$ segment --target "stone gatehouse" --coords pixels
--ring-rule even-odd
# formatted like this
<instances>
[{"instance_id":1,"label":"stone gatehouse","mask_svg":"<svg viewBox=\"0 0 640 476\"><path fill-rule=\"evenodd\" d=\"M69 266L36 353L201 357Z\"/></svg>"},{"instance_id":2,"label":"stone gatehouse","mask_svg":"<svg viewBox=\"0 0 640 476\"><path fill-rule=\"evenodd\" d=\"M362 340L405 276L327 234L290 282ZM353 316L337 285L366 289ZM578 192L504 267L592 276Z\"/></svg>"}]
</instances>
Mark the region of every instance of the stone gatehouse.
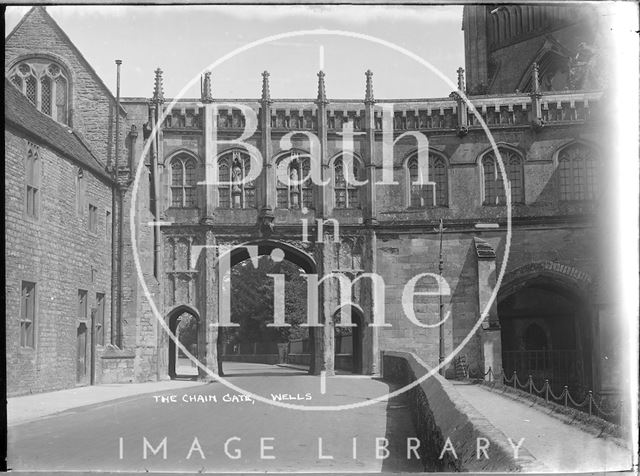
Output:
<instances>
[{"instance_id":1,"label":"stone gatehouse","mask_svg":"<svg viewBox=\"0 0 640 476\"><path fill-rule=\"evenodd\" d=\"M549 7L536 6L531 25L496 39L483 7L465 7L464 34L482 36L492 56L487 60L479 42L471 62L467 41L467 78L473 78L475 89L466 89L464 69L457 70L458 91L443 99L383 99L375 97L372 71L363 72L363 97L351 100L331 99L331 78L320 71L309 98L282 100L271 97L268 71L255 81L261 93L255 100L222 100L215 97L215 74L204 74L200 98L165 98L162 70L156 70L152 98L121 98L120 108L86 61L42 7L33 8L7 39L5 75L39 110L51 116L54 109L41 100L51 81L67 92L67 100L56 103L56 120L77 131L93 152L110 180L105 203L97 203L101 227L115 228L98 275L106 278L106 340L92 356L95 382L155 380L175 376L175 347L166 330L175 331L177 318L185 312L199 319L197 358L213 374L219 371L218 321L225 319L224 281L218 272L224 247L236 247L228 256L231 266L256 254L282 257L319 278L334 273L355 282L348 314L356 325L354 346L361 373L379 375L381 350L410 350L432 367L444 359L443 373L454 378L456 364L463 361L472 376L521 370L526 359L540 359L540 377L551 373L557 382L606 394L618 391L607 370L613 358L610 337L616 326L612 295L603 283L606 261L602 207L607 203L608 115L602 86L585 80L584 64L573 65L575 74L556 89L561 68L552 67L544 37L556 33L575 57L575 37L558 16L548 25L543 21ZM311 373L334 372L334 338L344 292L335 278L323 280L308 313L317 312L320 326L312 330ZM71 381L22 383L23 348L9 368L10 394L69 386ZM492 71L491 60L520 42L528 42L529 62ZM78 349L78 334L69 329L53 348ZM488 126L504 165L505 183L496 154L479 118ZM19 299L9 299L7 315L21 316ZM49 326L40 325L36 341L49 338ZM93 243L79 243L73 254L82 255ZM257 121L244 141L236 140L249 129L251 115ZM16 267L24 259L17 248L11 257ZM319 186L309 177L312 169L327 186ZM428 170L429 184L418 184L418 176ZM345 132L353 131L352 145L345 147ZM7 181L24 180L18 175L8 175ZM523 80L510 84L508 78L518 76ZM51 291L37 292L41 301ZM447 287L437 286L440 274ZM6 322L19 330L18 320ZM15 287L22 278L11 275ZM467 104L460 91L470 94ZM45 348L33 345L36 354Z\"/></svg>"}]
</instances>

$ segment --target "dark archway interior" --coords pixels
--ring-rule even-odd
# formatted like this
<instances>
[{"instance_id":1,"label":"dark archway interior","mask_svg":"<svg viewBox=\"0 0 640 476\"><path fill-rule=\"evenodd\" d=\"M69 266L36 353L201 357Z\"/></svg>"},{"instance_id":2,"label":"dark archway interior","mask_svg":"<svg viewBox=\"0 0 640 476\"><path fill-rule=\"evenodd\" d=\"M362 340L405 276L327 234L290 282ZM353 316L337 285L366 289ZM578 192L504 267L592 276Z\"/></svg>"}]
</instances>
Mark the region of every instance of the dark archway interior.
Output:
<instances>
[{"instance_id":1,"label":"dark archway interior","mask_svg":"<svg viewBox=\"0 0 640 476\"><path fill-rule=\"evenodd\" d=\"M363 370L363 333L364 317L361 311L357 307L350 307L351 317L351 322L356 325L350 328L346 327L340 327L337 325L340 321L340 311L337 311L334 317L335 327L335 365L338 369L350 371L356 374L362 374Z\"/></svg>"},{"instance_id":2,"label":"dark archway interior","mask_svg":"<svg viewBox=\"0 0 640 476\"><path fill-rule=\"evenodd\" d=\"M584 389L590 385L590 360L586 350L590 348L590 319L586 303L576 293L549 280L535 278L521 283L511 288L507 296L502 295L498 305L498 314L501 324L503 369L507 377L516 372L520 381L525 382L530 374L536 385L541 386L547 378L555 391L559 391L566 385L575 390Z\"/></svg>"}]
</instances>

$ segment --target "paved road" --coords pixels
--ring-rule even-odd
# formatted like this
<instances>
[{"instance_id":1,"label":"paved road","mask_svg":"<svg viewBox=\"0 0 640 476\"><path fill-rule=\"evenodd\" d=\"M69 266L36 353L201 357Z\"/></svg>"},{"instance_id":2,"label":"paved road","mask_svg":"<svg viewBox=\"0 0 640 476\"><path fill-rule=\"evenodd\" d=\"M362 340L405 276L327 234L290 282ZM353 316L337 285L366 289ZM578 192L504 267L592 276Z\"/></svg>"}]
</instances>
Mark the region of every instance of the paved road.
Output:
<instances>
[{"instance_id":1,"label":"paved road","mask_svg":"<svg viewBox=\"0 0 640 476\"><path fill-rule=\"evenodd\" d=\"M299 411L275 407L266 403L245 401L225 402L225 398L239 400L238 393L218 383L149 395L143 395L72 410L36 421L11 427L9 433L9 467L22 470L38 470L221 471L297 471L312 470L322 472L355 471L421 471L423 467L419 460L406 458L406 438L416 436L403 398L346 411ZM271 399L271 394L289 394L311 399L297 403L315 405L346 404L364 401L389 392L389 384L373 379L338 377L327 379L325 395L320 392L320 379L294 369L245 363L226 363L225 368L230 382ZM376 438L388 438L390 455L387 459L376 459ZM167 400L174 394L176 402L159 403L161 395ZM166 459L163 458L164 448L159 446L166 436ZM144 459L145 437L150 445ZM354 437L356 442L356 458L352 455ZM319 454L319 438L322 438L322 455ZM160 450L154 456L151 448Z\"/></svg>"}]
</instances>

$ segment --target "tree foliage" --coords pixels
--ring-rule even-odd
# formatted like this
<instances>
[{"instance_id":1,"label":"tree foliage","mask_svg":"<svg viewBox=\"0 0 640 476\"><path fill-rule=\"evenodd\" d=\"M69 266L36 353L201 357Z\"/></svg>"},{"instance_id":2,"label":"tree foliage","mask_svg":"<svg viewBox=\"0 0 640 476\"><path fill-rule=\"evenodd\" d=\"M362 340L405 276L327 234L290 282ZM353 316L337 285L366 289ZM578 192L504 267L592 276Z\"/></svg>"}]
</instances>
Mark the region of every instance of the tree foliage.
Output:
<instances>
[{"instance_id":1,"label":"tree foliage","mask_svg":"<svg viewBox=\"0 0 640 476\"><path fill-rule=\"evenodd\" d=\"M231 273L231 321L240 324L240 328L227 328L224 340L229 343L260 342L269 341L286 342L291 338L298 338L306 336L306 329L299 327L306 319L306 281L301 275L301 270L295 265L287 261L275 263L268 257L259 257L257 269L251 260L247 260L233 267ZM267 324L274 321L274 279L268 274L280 274L284 276L285 284L284 300L285 304L285 321L292 327L267 327Z\"/></svg>"}]
</instances>

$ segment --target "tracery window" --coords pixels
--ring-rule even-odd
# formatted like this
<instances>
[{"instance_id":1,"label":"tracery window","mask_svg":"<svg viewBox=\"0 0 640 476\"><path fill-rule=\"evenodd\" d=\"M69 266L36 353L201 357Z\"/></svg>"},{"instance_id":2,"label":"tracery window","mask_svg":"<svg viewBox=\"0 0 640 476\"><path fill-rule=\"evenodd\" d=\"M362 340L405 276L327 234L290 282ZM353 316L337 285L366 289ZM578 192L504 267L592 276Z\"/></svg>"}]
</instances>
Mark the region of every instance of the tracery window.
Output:
<instances>
[{"instance_id":1,"label":"tracery window","mask_svg":"<svg viewBox=\"0 0 640 476\"><path fill-rule=\"evenodd\" d=\"M564 201L575 200L591 200L596 197L597 191L596 163L592 149L582 144L574 144L561 150L558 156L558 171L560 195L560 200Z\"/></svg>"},{"instance_id":2,"label":"tracery window","mask_svg":"<svg viewBox=\"0 0 640 476\"><path fill-rule=\"evenodd\" d=\"M178 208L195 208L197 205L196 186L197 180L197 162L194 158L186 154L180 154L173 158L170 163L171 169L171 207Z\"/></svg>"},{"instance_id":3,"label":"tracery window","mask_svg":"<svg viewBox=\"0 0 640 476\"><path fill-rule=\"evenodd\" d=\"M492 150L484 155L482 161L484 194L483 205L497 205L506 204L506 198L503 178L499 168L498 162ZM500 152L511 188L511 203L524 203L524 174L523 159L517 152L510 149L500 148Z\"/></svg>"},{"instance_id":4,"label":"tracery window","mask_svg":"<svg viewBox=\"0 0 640 476\"><path fill-rule=\"evenodd\" d=\"M276 176L277 186L277 207L299 209L303 207L309 208L313 208L313 190L310 176L310 159L307 157L300 157L296 151L289 156L278 161L291 159L288 165L287 176L290 180L285 183L283 183L280 177ZM295 182L300 180L305 177L308 177L300 184Z\"/></svg>"},{"instance_id":5,"label":"tracery window","mask_svg":"<svg viewBox=\"0 0 640 476\"><path fill-rule=\"evenodd\" d=\"M40 201L40 165L39 148L35 144L27 143L27 154L25 158L25 211L28 216L36 219L39 217Z\"/></svg>"},{"instance_id":6,"label":"tracery window","mask_svg":"<svg viewBox=\"0 0 640 476\"><path fill-rule=\"evenodd\" d=\"M342 157L338 157L334 162L333 171L334 169L334 194L335 200L334 204L335 208L351 208L355 209L360 207L359 187L351 183L347 183L344 169L345 165ZM351 179L362 180L362 167L358 160L352 156L352 162Z\"/></svg>"},{"instance_id":7,"label":"tracery window","mask_svg":"<svg viewBox=\"0 0 640 476\"><path fill-rule=\"evenodd\" d=\"M251 159L249 155L239 150L232 150L219 158L218 163L219 182L223 184L218 186L218 206L222 208L256 208L256 199L255 184L253 180L247 183L242 183L245 177L247 177L251 169Z\"/></svg>"},{"instance_id":8,"label":"tracery window","mask_svg":"<svg viewBox=\"0 0 640 476\"><path fill-rule=\"evenodd\" d=\"M448 171L445 159L436 154L430 153L429 160L428 180L436 185L423 184L425 185L416 185L419 175L418 158L417 154L407 160L409 196L409 206L413 208L432 207L444 207L448 206Z\"/></svg>"},{"instance_id":9,"label":"tracery window","mask_svg":"<svg viewBox=\"0 0 640 476\"><path fill-rule=\"evenodd\" d=\"M38 110L58 121L65 124L69 123L68 113L69 81L67 75L58 64L50 60L33 58L19 62L9 72L9 77L11 81L29 100Z\"/></svg>"}]
</instances>

